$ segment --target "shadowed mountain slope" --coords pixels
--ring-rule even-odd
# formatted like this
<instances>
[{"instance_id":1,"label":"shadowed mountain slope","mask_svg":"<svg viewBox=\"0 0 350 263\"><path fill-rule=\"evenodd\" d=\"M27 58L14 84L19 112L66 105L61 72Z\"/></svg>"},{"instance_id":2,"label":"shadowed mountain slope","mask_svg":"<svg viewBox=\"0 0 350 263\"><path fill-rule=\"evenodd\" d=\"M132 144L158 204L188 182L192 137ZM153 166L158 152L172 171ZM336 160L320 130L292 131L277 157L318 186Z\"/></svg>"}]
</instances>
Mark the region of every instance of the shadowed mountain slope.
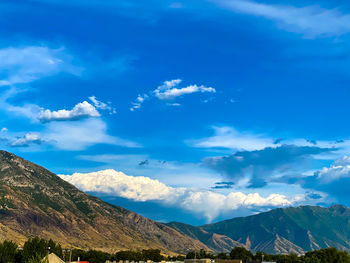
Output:
<instances>
[{"instance_id":1,"label":"shadowed mountain slope","mask_svg":"<svg viewBox=\"0 0 350 263\"><path fill-rule=\"evenodd\" d=\"M289 253L293 252L301 254L307 251L323 248L332 247L337 247L338 249L350 251L350 209L341 205L335 205L328 208L313 206L302 206L295 208L281 208L251 216L236 218L198 227L187 226L181 223L169 223L170 226L185 234L202 242L213 249L216 250L210 243L206 241L206 238L215 233L226 237L226 240L230 240L244 244L245 247L254 251L264 251L270 253Z\"/></svg>"}]
</instances>

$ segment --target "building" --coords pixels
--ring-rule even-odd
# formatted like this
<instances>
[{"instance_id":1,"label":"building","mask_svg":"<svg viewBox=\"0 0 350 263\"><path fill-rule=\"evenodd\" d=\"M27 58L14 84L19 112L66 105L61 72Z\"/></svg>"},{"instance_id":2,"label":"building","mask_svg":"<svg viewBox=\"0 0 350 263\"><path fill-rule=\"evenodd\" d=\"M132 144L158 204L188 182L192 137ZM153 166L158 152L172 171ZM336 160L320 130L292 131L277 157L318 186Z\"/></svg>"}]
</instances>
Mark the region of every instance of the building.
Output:
<instances>
[{"instance_id":1,"label":"building","mask_svg":"<svg viewBox=\"0 0 350 263\"><path fill-rule=\"evenodd\" d=\"M42 262L53 263L66 263L61 259L56 255L57 254L51 253L45 257L42 261Z\"/></svg>"},{"instance_id":2,"label":"building","mask_svg":"<svg viewBox=\"0 0 350 263\"><path fill-rule=\"evenodd\" d=\"M185 258L184 263L213 263L213 260L211 259L205 258L203 259L186 259Z\"/></svg>"}]
</instances>

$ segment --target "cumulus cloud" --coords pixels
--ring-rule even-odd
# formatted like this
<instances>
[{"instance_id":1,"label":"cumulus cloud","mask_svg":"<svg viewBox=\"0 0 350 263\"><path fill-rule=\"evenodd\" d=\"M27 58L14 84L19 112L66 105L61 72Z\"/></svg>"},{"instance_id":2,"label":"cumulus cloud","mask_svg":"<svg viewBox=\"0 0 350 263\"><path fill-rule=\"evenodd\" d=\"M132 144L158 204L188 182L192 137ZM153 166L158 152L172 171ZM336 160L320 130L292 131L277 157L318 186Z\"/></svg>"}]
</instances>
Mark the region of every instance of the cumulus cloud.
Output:
<instances>
[{"instance_id":1,"label":"cumulus cloud","mask_svg":"<svg viewBox=\"0 0 350 263\"><path fill-rule=\"evenodd\" d=\"M160 86L156 89L153 92L156 97L161 100L171 100L176 98L177 97L198 92L203 93L209 92L210 93L215 93L216 91L215 89L211 87L207 87L203 85L199 86L195 84L184 87L180 87L179 89L178 85L183 81L180 79L174 79L176 80L166 81Z\"/></svg>"},{"instance_id":2,"label":"cumulus cloud","mask_svg":"<svg viewBox=\"0 0 350 263\"><path fill-rule=\"evenodd\" d=\"M147 177L137 177L129 176L121 172L110 169L101 171L84 174L82 173L75 173L71 176L67 175L60 175L61 178L71 183L84 191L104 193L118 196L137 201L160 200L166 199L170 194L172 188L168 187L164 184L156 180L151 179Z\"/></svg>"},{"instance_id":3,"label":"cumulus cloud","mask_svg":"<svg viewBox=\"0 0 350 263\"><path fill-rule=\"evenodd\" d=\"M202 85L197 85L195 84L183 87L178 87L182 82L181 78L168 81L164 81L162 85L159 86L154 90L146 94L141 95L139 94L134 103L133 101L130 110L133 111L141 108L142 104L148 99L155 98L162 101L167 101L166 106L180 106L181 104L174 102L169 102L179 97L190 94L197 93L216 93L216 89Z\"/></svg>"},{"instance_id":4,"label":"cumulus cloud","mask_svg":"<svg viewBox=\"0 0 350 263\"><path fill-rule=\"evenodd\" d=\"M11 141L9 144L10 147L27 147L33 144L41 144L43 141L38 133L27 133L22 137L16 138L16 139Z\"/></svg>"},{"instance_id":5,"label":"cumulus cloud","mask_svg":"<svg viewBox=\"0 0 350 263\"><path fill-rule=\"evenodd\" d=\"M315 6L297 7L286 5L267 4L246 0L211 0L218 5L236 12L265 18L276 22L282 28L288 31L299 33L301 33L308 37L327 36L337 36L348 33L350 32L350 15L341 13L338 9L324 9L316 5Z\"/></svg>"},{"instance_id":6,"label":"cumulus cloud","mask_svg":"<svg viewBox=\"0 0 350 263\"><path fill-rule=\"evenodd\" d=\"M75 173L72 175L60 175L61 178L83 190L89 192L97 192L143 202L148 201L157 201L166 205L175 206L205 217L210 222L222 213L229 212L244 207L248 208L289 206L301 200L302 196L296 196L289 198L283 195L277 194L272 194L266 197L262 197L257 193L246 194L239 192L232 192L226 195L207 190L190 189L182 187L177 188L168 186L160 181L141 176L137 177L127 175L121 172L109 169L90 173Z\"/></svg>"},{"instance_id":7,"label":"cumulus cloud","mask_svg":"<svg viewBox=\"0 0 350 263\"><path fill-rule=\"evenodd\" d=\"M298 176L283 178L287 182L300 185L305 188L325 193L335 198L335 201L341 203L348 204L348 199L350 184L350 158L347 156L345 156L336 160L328 167L323 167L322 169L318 170L311 175L302 176Z\"/></svg>"},{"instance_id":8,"label":"cumulus cloud","mask_svg":"<svg viewBox=\"0 0 350 263\"><path fill-rule=\"evenodd\" d=\"M297 174L284 176L278 179L279 182L285 183L293 185L298 185L307 190L312 192L309 193L309 197L316 200L320 198L328 197L328 201L333 203L335 202L344 204L349 205L349 201L348 199L349 195L350 181L350 156L345 156L334 161L330 166L324 167L315 171L311 171L306 173Z\"/></svg>"},{"instance_id":9,"label":"cumulus cloud","mask_svg":"<svg viewBox=\"0 0 350 263\"><path fill-rule=\"evenodd\" d=\"M24 47L11 47L0 49L0 86L11 85L22 83L27 83L43 77L52 75L61 72L65 72L76 75L80 75L83 69L72 65L72 57L66 53L64 48L54 49L43 46L28 46Z\"/></svg>"},{"instance_id":10,"label":"cumulus cloud","mask_svg":"<svg viewBox=\"0 0 350 263\"><path fill-rule=\"evenodd\" d=\"M248 187L256 188L265 186L269 179L279 173L280 174L286 171L290 172L296 169L295 164L305 163L312 159L312 155L320 154L326 152L332 151L334 149L305 146L283 145L274 148L268 147L261 150L249 151L241 151L228 156L216 157L208 157L203 160L204 165L213 169L232 179L239 180L243 179L248 181Z\"/></svg>"},{"instance_id":11,"label":"cumulus cloud","mask_svg":"<svg viewBox=\"0 0 350 263\"><path fill-rule=\"evenodd\" d=\"M81 102L75 105L71 110L63 109L55 111L48 109L44 109L39 106L34 104L14 105L8 102L10 98L11 99L15 97L19 94L28 91L15 88L16 87L11 87L3 92L0 96L0 107L9 112L15 114L19 116L25 117L35 122L39 121L45 123L55 121L75 121L83 119L88 118L100 117L101 115L98 109L102 111L107 111L111 114L115 114L116 110L111 105L100 101L94 96L88 97L94 105L86 101Z\"/></svg>"},{"instance_id":12,"label":"cumulus cloud","mask_svg":"<svg viewBox=\"0 0 350 263\"><path fill-rule=\"evenodd\" d=\"M42 122L58 121L77 120L90 117L100 117L100 113L97 111L95 107L86 101L82 101L84 102L79 103L71 110L66 110L64 109L56 111L52 111L48 109L44 110L43 110L39 113L37 118Z\"/></svg>"}]
</instances>

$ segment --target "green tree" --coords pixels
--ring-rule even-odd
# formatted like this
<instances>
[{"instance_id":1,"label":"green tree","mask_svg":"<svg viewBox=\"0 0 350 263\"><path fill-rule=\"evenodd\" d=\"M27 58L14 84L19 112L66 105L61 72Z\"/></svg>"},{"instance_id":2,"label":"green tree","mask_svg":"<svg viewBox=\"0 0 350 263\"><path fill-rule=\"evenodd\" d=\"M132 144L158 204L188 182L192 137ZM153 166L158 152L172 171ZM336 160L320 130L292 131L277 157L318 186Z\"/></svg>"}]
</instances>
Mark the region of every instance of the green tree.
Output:
<instances>
[{"instance_id":1,"label":"green tree","mask_svg":"<svg viewBox=\"0 0 350 263\"><path fill-rule=\"evenodd\" d=\"M224 252L217 254L216 258L219 259L229 259L229 255L228 257L227 253L222 253Z\"/></svg>"},{"instance_id":2,"label":"green tree","mask_svg":"<svg viewBox=\"0 0 350 263\"><path fill-rule=\"evenodd\" d=\"M40 254L36 254L34 255L26 261L24 262L27 263L48 263L48 262L47 258L46 260L43 260L43 256L42 258Z\"/></svg>"},{"instance_id":3,"label":"green tree","mask_svg":"<svg viewBox=\"0 0 350 263\"><path fill-rule=\"evenodd\" d=\"M37 257L44 258L48 253L48 243L46 240L35 237L36 238L29 239L26 241L23 247L22 255L23 257L23 262L26 262L32 259Z\"/></svg>"},{"instance_id":4,"label":"green tree","mask_svg":"<svg viewBox=\"0 0 350 263\"><path fill-rule=\"evenodd\" d=\"M0 243L0 263L14 263L16 260L17 248L17 244L13 243L15 242L5 240L3 243Z\"/></svg>"},{"instance_id":5,"label":"green tree","mask_svg":"<svg viewBox=\"0 0 350 263\"><path fill-rule=\"evenodd\" d=\"M104 262L111 259L111 255L105 252L93 250L89 250L87 253L87 260L91 263L99 263Z\"/></svg>"},{"instance_id":6,"label":"green tree","mask_svg":"<svg viewBox=\"0 0 350 263\"><path fill-rule=\"evenodd\" d=\"M209 253L202 249L199 252L191 251L187 253L186 258L187 259L194 259L194 258L198 259L209 258L213 259L216 257L213 254Z\"/></svg>"},{"instance_id":7,"label":"green tree","mask_svg":"<svg viewBox=\"0 0 350 263\"><path fill-rule=\"evenodd\" d=\"M52 239L50 239L47 244L48 248L50 253L54 253L55 254L62 259L63 257L63 252L60 244L55 243Z\"/></svg>"},{"instance_id":8,"label":"green tree","mask_svg":"<svg viewBox=\"0 0 350 263\"><path fill-rule=\"evenodd\" d=\"M312 261L319 263L350 263L350 257L348 253L344 251L340 251L335 248L325 248L327 249L322 249L315 251L307 252L303 258L304 262L314 262Z\"/></svg>"},{"instance_id":9,"label":"green tree","mask_svg":"<svg viewBox=\"0 0 350 263\"><path fill-rule=\"evenodd\" d=\"M151 260L155 262L159 262L163 260L164 260L164 256L161 255L159 249L150 249L146 250L142 250L142 253L145 260Z\"/></svg>"},{"instance_id":10,"label":"green tree","mask_svg":"<svg viewBox=\"0 0 350 263\"><path fill-rule=\"evenodd\" d=\"M253 254L248 250L243 247L236 247L234 248L233 248L230 254L231 259L240 259L244 262L246 262L253 259Z\"/></svg>"}]
</instances>

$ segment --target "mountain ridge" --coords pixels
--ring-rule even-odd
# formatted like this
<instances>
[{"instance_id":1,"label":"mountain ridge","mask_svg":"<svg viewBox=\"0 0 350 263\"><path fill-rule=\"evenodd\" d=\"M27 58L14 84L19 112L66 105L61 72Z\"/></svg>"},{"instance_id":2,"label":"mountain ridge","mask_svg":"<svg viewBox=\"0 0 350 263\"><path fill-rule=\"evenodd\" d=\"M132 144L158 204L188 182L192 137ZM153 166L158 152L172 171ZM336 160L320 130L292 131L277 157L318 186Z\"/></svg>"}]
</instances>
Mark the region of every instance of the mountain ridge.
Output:
<instances>
[{"instance_id":1,"label":"mountain ridge","mask_svg":"<svg viewBox=\"0 0 350 263\"><path fill-rule=\"evenodd\" d=\"M337 247L338 249L350 251L350 242L348 241L350 236L350 208L343 205L336 204L329 207L313 206L308 205L304 206L283 208L278 208L255 215L251 215L246 217L238 217L196 227L192 232L188 233L190 227L183 228L183 223L171 222L167 224L183 233L199 240L215 251L215 249L198 234L202 231L208 235L214 233L224 236L239 243L248 249L255 251L262 251L270 253L292 253L302 254L308 251L322 248L333 247Z\"/></svg>"},{"instance_id":2,"label":"mountain ridge","mask_svg":"<svg viewBox=\"0 0 350 263\"><path fill-rule=\"evenodd\" d=\"M91 248L115 252L118 249L132 249L157 248L167 253L184 253L192 249L209 249L200 242L182 234L166 225L143 217L126 209L106 203L96 197L88 195L44 168L5 151L0 151L0 226L3 230L0 234L0 239L9 239L21 244L29 237L38 236L45 238L51 238L65 246L70 246L84 248Z\"/></svg>"}]
</instances>

